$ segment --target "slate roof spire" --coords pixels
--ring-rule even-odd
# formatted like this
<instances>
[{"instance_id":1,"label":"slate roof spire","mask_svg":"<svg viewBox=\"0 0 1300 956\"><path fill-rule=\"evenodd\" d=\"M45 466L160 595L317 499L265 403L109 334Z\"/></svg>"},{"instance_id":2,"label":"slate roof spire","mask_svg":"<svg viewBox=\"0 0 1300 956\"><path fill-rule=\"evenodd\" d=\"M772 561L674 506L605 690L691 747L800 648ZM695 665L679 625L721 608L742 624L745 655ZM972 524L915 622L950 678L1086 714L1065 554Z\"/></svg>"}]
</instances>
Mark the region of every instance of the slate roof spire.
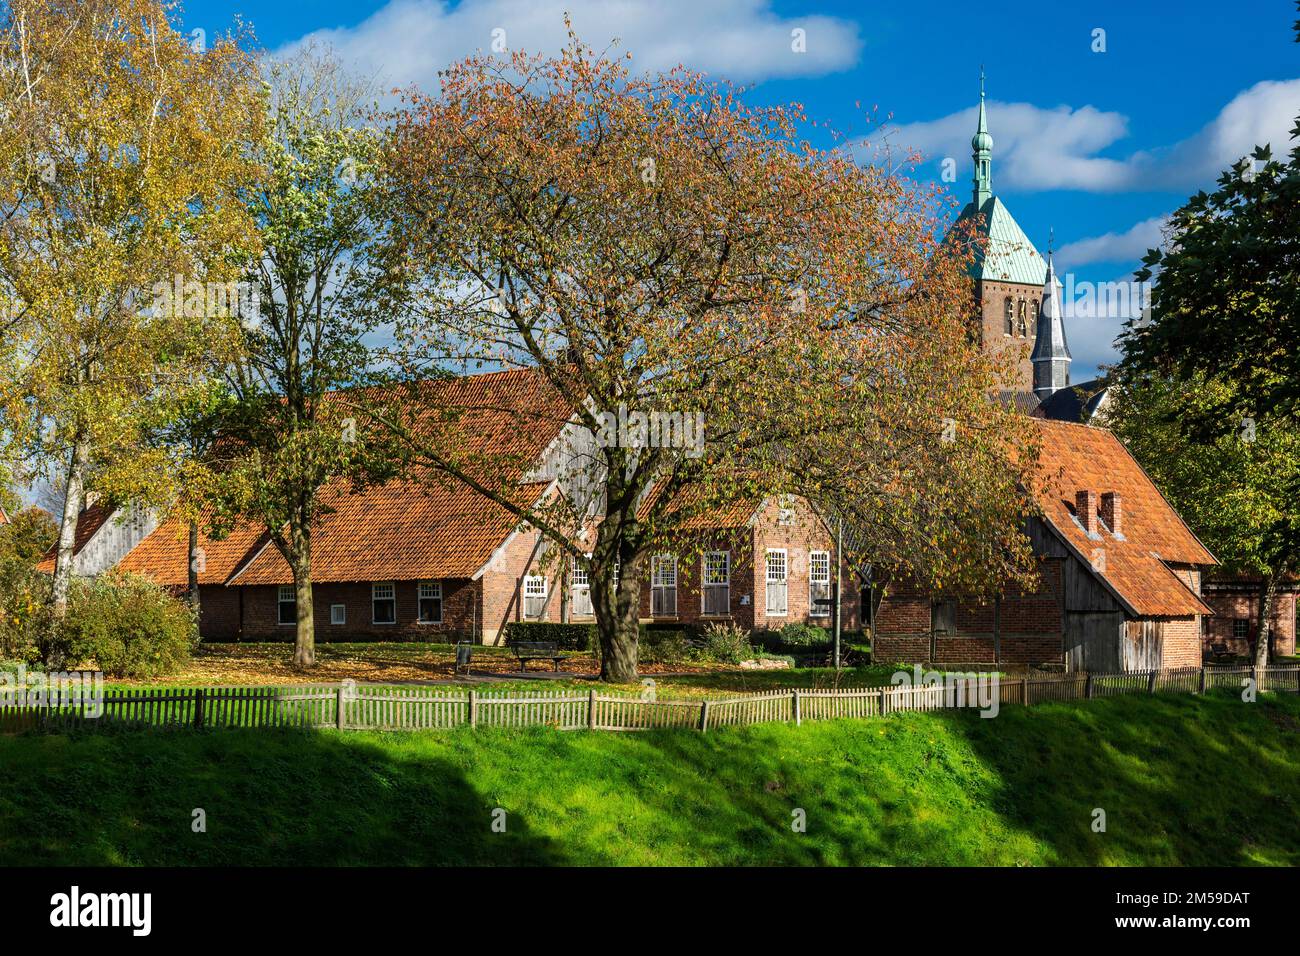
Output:
<instances>
[{"instance_id":1,"label":"slate roof spire","mask_svg":"<svg viewBox=\"0 0 1300 956\"><path fill-rule=\"evenodd\" d=\"M992 197L991 180L991 156L993 141L988 131L985 101L984 70L981 66L980 79L980 100L977 130L971 140L975 172L973 201L978 210Z\"/></svg>"},{"instance_id":2,"label":"slate roof spire","mask_svg":"<svg viewBox=\"0 0 1300 956\"><path fill-rule=\"evenodd\" d=\"M1036 328L1036 338L1032 356L1034 393L1042 402L1055 392L1069 385L1069 366L1071 359L1065 334L1060 295L1060 284L1055 275L1052 250L1052 240L1049 239L1047 271Z\"/></svg>"}]
</instances>

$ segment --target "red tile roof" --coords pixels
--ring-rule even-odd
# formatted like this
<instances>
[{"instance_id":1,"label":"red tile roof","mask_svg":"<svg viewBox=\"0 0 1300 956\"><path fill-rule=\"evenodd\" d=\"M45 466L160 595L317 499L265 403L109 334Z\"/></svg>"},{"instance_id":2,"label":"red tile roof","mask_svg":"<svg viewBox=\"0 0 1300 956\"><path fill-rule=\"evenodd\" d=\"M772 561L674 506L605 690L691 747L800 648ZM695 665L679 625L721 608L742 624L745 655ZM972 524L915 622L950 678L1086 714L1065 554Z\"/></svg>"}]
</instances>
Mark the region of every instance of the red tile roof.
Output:
<instances>
[{"instance_id":1,"label":"red tile roof","mask_svg":"<svg viewBox=\"0 0 1300 956\"><path fill-rule=\"evenodd\" d=\"M186 586L188 582L188 523L174 516L165 520L122 559L117 566L122 570L145 575L163 586ZM224 584L232 573L245 563L269 537L260 526L245 523L237 526L223 539L219 540L200 534L198 544L202 552L198 578L200 585Z\"/></svg>"},{"instance_id":2,"label":"red tile roof","mask_svg":"<svg viewBox=\"0 0 1300 956\"><path fill-rule=\"evenodd\" d=\"M1212 565L1218 562L1198 540L1124 446L1112 433L1098 427L1034 418L1041 441L1040 467L1044 486L1038 492L1038 503L1051 526L1138 616L1178 616L1213 613L1180 579L1166 564ZM1120 494L1122 539L1116 537L1098 520L1099 539L1090 539L1074 516L1076 491L1089 490L1099 495L1112 491Z\"/></svg>"},{"instance_id":3,"label":"red tile roof","mask_svg":"<svg viewBox=\"0 0 1300 956\"><path fill-rule=\"evenodd\" d=\"M512 513L460 482L445 479L420 482L397 480L355 491L343 481L328 483L320 494L327 511L313 531L312 574L314 582L467 578L479 570L518 524ZM458 462L521 508L534 504L551 483L526 479L531 469L570 418L570 406L533 370L515 370L423 383L420 406L432 410L419 423L443 447L455 448ZM207 564L199 582L239 585L289 584L293 580L286 562L261 528L247 523L236 528L225 541L201 540ZM170 519L148 536L121 565L171 585L186 581L187 530L181 522Z\"/></svg>"}]
</instances>

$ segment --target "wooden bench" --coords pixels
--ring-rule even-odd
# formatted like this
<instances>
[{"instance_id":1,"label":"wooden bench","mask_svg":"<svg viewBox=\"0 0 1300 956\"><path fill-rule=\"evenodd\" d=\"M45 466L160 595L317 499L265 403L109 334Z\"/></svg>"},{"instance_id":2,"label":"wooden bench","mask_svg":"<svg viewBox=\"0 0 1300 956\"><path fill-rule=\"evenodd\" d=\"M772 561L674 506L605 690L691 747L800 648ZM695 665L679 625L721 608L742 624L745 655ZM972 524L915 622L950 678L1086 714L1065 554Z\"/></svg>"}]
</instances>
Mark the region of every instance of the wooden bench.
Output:
<instances>
[{"instance_id":1,"label":"wooden bench","mask_svg":"<svg viewBox=\"0 0 1300 956\"><path fill-rule=\"evenodd\" d=\"M510 645L519 662L521 671L526 671L528 660L550 660L553 664L554 670L558 672L560 662L564 659L564 655L559 651L557 642L517 642Z\"/></svg>"},{"instance_id":2,"label":"wooden bench","mask_svg":"<svg viewBox=\"0 0 1300 956\"><path fill-rule=\"evenodd\" d=\"M1211 645L1210 652L1213 659L1217 660L1234 656L1226 643L1216 643Z\"/></svg>"}]
</instances>

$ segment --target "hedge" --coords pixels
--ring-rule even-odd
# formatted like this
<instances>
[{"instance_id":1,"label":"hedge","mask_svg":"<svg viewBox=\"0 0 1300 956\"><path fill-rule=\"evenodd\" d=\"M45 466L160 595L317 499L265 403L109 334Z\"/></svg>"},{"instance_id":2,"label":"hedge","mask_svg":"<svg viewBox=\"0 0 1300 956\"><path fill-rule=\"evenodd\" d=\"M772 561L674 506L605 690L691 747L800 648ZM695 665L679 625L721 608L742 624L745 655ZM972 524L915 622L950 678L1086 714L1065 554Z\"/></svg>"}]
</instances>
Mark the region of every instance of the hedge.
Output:
<instances>
[{"instance_id":1,"label":"hedge","mask_svg":"<svg viewBox=\"0 0 1300 956\"><path fill-rule=\"evenodd\" d=\"M523 642L536 642L555 643L560 649L573 650L589 650L597 644L596 629L594 623L569 623L534 621L510 622L505 629L505 639L507 644Z\"/></svg>"}]
</instances>

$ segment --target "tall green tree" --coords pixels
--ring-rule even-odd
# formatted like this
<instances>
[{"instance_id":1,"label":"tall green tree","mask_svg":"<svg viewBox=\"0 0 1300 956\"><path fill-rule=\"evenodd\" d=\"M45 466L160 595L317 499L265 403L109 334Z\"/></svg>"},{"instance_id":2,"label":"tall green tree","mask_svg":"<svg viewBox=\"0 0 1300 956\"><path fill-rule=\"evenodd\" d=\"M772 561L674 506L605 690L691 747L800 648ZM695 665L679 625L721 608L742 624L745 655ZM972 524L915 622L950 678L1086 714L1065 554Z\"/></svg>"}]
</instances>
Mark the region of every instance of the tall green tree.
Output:
<instances>
[{"instance_id":1,"label":"tall green tree","mask_svg":"<svg viewBox=\"0 0 1300 956\"><path fill-rule=\"evenodd\" d=\"M393 461L372 448L364 428L335 392L365 383L374 358L366 337L375 331L370 317L373 301L382 297L368 260L385 235L384 224L372 218L368 194L377 135L364 124L369 110L366 87L353 80L332 57L310 48L289 59L267 63L270 94L267 134L255 151L266 172L248 202L260 233L263 252L257 264L260 312L244 329L241 358L227 374L236 401L221 425L236 455L214 477L209 496L219 530L241 519L262 523L292 572L298 612L293 665L310 668L315 661L311 566L313 529L326 509L319 492L331 478L360 485L389 474Z\"/></svg>"},{"instance_id":2,"label":"tall green tree","mask_svg":"<svg viewBox=\"0 0 1300 956\"><path fill-rule=\"evenodd\" d=\"M1197 535L1228 571L1259 578L1255 661L1260 667L1267 663L1279 585L1300 568L1300 432L1284 426L1244 418L1231 433L1194 437L1187 423L1203 420L1238 402L1235 381L1194 374L1188 379L1120 371L1104 414L1107 421Z\"/></svg>"},{"instance_id":3,"label":"tall green tree","mask_svg":"<svg viewBox=\"0 0 1300 956\"><path fill-rule=\"evenodd\" d=\"M254 62L230 36L199 52L175 27L172 6L155 0L11 0L0 23L0 299L5 307L0 340L0 411L14 452L37 470L58 471L67 481L51 592L56 611L67 601L77 520L92 475L129 473L137 460L147 408L189 387L188 363L231 335L233 307L206 294L214 283L225 293L256 240L249 211L238 195L255 173L245 145L259 138L263 107ZM177 288L187 291L183 303L169 296Z\"/></svg>"}]
</instances>

